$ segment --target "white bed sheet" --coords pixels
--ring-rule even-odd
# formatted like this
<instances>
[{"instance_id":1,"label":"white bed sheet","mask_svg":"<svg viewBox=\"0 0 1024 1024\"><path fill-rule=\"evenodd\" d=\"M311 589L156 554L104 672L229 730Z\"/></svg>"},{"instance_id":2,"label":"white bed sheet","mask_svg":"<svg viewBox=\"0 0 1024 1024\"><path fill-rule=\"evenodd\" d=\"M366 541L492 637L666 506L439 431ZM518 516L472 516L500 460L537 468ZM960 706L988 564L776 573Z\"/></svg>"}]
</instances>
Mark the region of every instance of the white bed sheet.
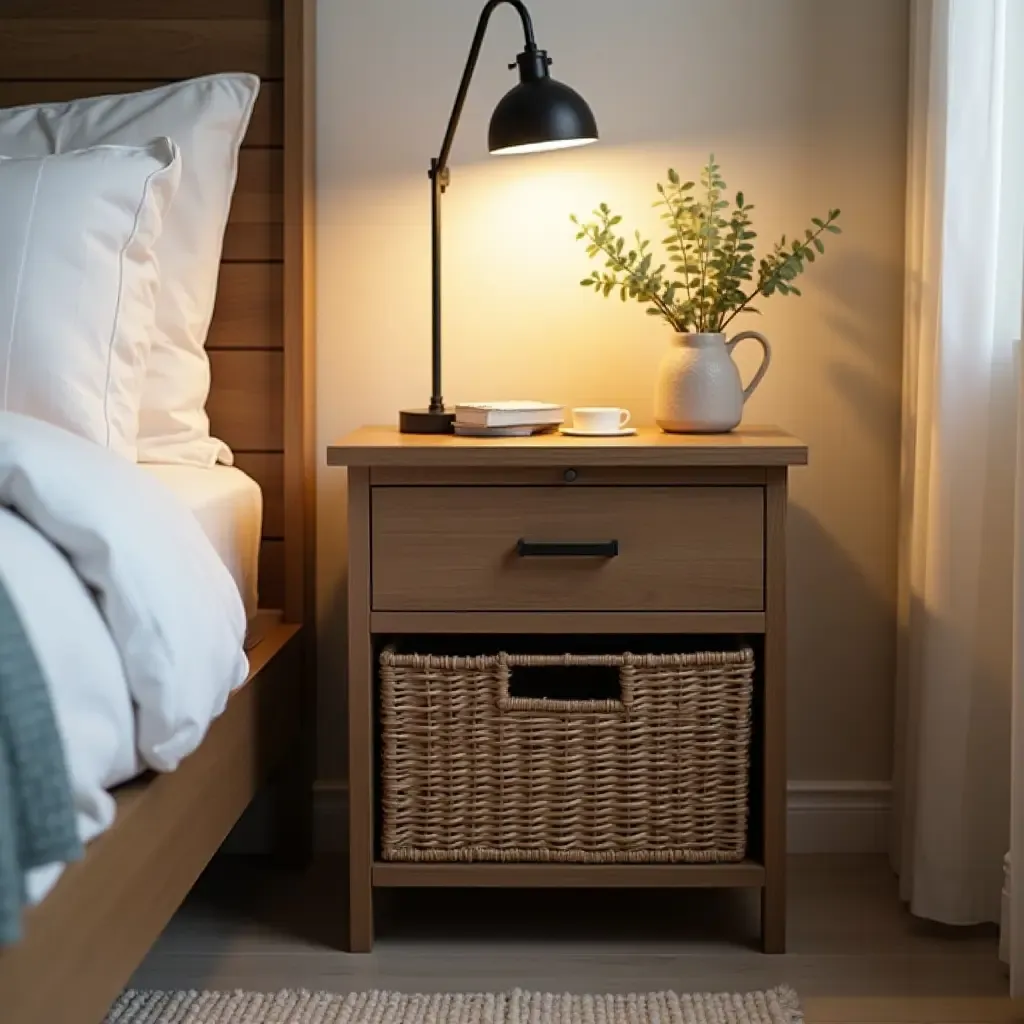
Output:
<instances>
[{"instance_id":1,"label":"white bed sheet","mask_svg":"<svg viewBox=\"0 0 1024 1024\"><path fill-rule=\"evenodd\" d=\"M220 465L211 468L182 465L140 464L140 468L153 475L188 505L237 584L249 619L255 615L258 605L258 566L263 506L262 492L258 484L238 468Z\"/></svg>"},{"instance_id":2,"label":"white bed sheet","mask_svg":"<svg viewBox=\"0 0 1024 1024\"><path fill-rule=\"evenodd\" d=\"M108 790L138 774L145 761L159 770L172 770L201 740L212 719L222 711L230 691L245 679L243 588L249 605L255 609L262 498L258 485L238 469L148 466L146 471L55 427L0 411L0 573L18 611L47 680L64 746L80 838L87 843L111 825L116 807ZM29 901L40 902L57 881L64 865L52 864L25 874ZM174 596L190 592L193 571L199 590L193 603ZM179 661L192 688L177 686ZM200 660L205 670L197 671L190 661ZM147 716L148 741L140 717Z\"/></svg>"}]
</instances>

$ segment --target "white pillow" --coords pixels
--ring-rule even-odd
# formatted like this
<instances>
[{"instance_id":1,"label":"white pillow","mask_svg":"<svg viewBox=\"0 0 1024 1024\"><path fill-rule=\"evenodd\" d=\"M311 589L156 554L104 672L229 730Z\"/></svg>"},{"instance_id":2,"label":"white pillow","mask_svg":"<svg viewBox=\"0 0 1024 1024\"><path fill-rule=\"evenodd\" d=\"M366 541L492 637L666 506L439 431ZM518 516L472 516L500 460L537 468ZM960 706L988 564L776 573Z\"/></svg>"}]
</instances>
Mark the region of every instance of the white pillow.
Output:
<instances>
[{"instance_id":1,"label":"white pillow","mask_svg":"<svg viewBox=\"0 0 1024 1024\"><path fill-rule=\"evenodd\" d=\"M137 713L139 753L151 767L169 772L200 743L212 719L223 711L230 691L246 680L247 663L243 648L247 620L238 588L187 505L143 469L48 423L0 411L0 505L10 506L64 553L84 583L93 590L120 656Z\"/></svg>"},{"instance_id":2,"label":"white pillow","mask_svg":"<svg viewBox=\"0 0 1024 1024\"><path fill-rule=\"evenodd\" d=\"M181 183L173 210L156 250L161 270L161 291L157 300L156 321L140 415L138 460L206 465L232 461L228 447L210 436L205 406L210 386L210 364L204 348L214 307L223 237L237 174L238 153L259 88L259 79L249 74L224 74L177 83L144 92L0 110L0 155L41 155L105 143L139 145L159 135L173 138L182 153Z\"/></svg>"},{"instance_id":3,"label":"white pillow","mask_svg":"<svg viewBox=\"0 0 1024 1024\"><path fill-rule=\"evenodd\" d=\"M0 159L0 409L28 414L65 428L135 461L139 411L160 276L153 251L177 186L180 168L175 145L165 137L142 147L105 146L53 156Z\"/></svg>"}]
</instances>

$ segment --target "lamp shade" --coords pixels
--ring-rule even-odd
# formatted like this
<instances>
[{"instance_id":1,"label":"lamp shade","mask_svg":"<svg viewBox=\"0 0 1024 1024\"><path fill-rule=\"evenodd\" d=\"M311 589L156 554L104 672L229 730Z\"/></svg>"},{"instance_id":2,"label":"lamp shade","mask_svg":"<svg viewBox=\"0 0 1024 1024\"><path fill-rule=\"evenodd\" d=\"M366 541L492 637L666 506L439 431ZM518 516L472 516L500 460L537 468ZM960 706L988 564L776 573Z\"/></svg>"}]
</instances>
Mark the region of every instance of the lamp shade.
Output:
<instances>
[{"instance_id":1,"label":"lamp shade","mask_svg":"<svg viewBox=\"0 0 1024 1024\"><path fill-rule=\"evenodd\" d=\"M584 145L598 140L598 132L594 115L585 100L573 89L549 77L546 70L537 75L524 74L521 82L504 96L495 109L489 125L488 148L492 154L526 153Z\"/></svg>"}]
</instances>

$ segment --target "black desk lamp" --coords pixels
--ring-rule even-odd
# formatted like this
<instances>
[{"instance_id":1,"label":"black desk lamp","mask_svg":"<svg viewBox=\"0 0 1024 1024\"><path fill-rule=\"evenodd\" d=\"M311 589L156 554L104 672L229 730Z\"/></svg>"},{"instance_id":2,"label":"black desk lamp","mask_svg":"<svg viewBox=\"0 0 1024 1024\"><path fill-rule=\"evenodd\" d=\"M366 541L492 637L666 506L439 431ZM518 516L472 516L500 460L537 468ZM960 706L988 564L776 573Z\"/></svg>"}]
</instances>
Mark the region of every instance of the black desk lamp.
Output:
<instances>
[{"instance_id":1,"label":"black desk lamp","mask_svg":"<svg viewBox=\"0 0 1024 1024\"><path fill-rule=\"evenodd\" d=\"M595 119L588 105L578 93L550 77L547 52L536 47L530 14L521 0L488 0L481 15L438 157L431 161L430 174L432 201L432 390L429 409L400 412L400 431L406 433L434 434L452 432L454 413L445 410L441 385L441 282L440 196L446 191L450 178L448 158L491 14L502 3L510 3L519 12L525 34L525 47L509 70L518 66L521 81L498 103L490 122L487 147L492 154L530 153L582 145L596 141L598 137Z\"/></svg>"}]
</instances>

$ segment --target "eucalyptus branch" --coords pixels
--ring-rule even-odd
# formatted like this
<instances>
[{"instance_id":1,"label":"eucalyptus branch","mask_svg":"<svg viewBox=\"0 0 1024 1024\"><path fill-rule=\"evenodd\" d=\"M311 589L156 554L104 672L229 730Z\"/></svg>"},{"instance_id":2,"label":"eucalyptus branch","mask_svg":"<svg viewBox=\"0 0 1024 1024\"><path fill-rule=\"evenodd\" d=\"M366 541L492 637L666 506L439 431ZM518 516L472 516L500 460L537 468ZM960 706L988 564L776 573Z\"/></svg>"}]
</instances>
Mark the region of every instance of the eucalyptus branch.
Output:
<instances>
[{"instance_id":1,"label":"eucalyptus branch","mask_svg":"<svg viewBox=\"0 0 1024 1024\"><path fill-rule=\"evenodd\" d=\"M702 241L698 249L701 279L699 311L699 327L702 332L706 329L705 314L706 280L706 272L711 240L711 221L714 216L710 170L711 162L713 158L709 158L709 163L704 172L707 176L707 212L704 217L704 222L700 237Z\"/></svg>"},{"instance_id":2,"label":"eucalyptus branch","mask_svg":"<svg viewBox=\"0 0 1024 1024\"><path fill-rule=\"evenodd\" d=\"M660 298L655 288L649 286L650 282L640 273L632 268L616 249L603 240L600 234L592 224L585 229L586 235L608 258L612 268L626 275L641 301L648 301L656 305L663 316L674 325L676 321L673 310ZM591 280L598 281L597 276Z\"/></svg>"},{"instance_id":3,"label":"eucalyptus branch","mask_svg":"<svg viewBox=\"0 0 1024 1024\"><path fill-rule=\"evenodd\" d=\"M804 242L796 242L791 252L779 261L767 276L762 275L757 286L730 314L722 323L723 330L737 315L747 310L750 304L758 295L769 296L777 289L784 294L791 292L799 296L801 290L787 283L804 271L804 260L814 263L815 259L814 251L825 252L820 238L826 233L841 233L835 222L841 213L838 209L830 211L826 220L814 219L816 230L808 232ZM785 242L785 237L776 247L776 255L781 252ZM770 265L770 258L763 261L763 265Z\"/></svg>"},{"instance_id":4,"label":"eucalyptus branch","mask_svg":"<svg viewBox=\"0 0 1024 1024\"><path fill-rule=\"evenodd\" d=\"M725 268L721 276L725 280L730 279L736 271L740 228L738 222L734 219L730 226L732 231L726 237L723 249L724 260L728 260L728 264L722 263ZM727 294L720 291L714 300L710 308L711 323L714 327L714 320L719 311L719 306L724 304L727 300Z\"/></svg>"},{"instance_id":5,"label":"eucalyptus branch","mask_svg":"<svg viewBox=\"0 0 1024 1024\"><path fill-rule=\"evenodd\" d=\"M648 314L664 318L676 331L722 331L741 312L757 313L750 303L758 296L801 294L794 281L824 250L824 234L840 234L838 209L830 210L826 219L812 218L802 240L796 239L787 247L785 235L757 265L756 285L748 294L743 283L754 280L755 260L750 211L742 192L736 194L732 214L719 167L711 155L699 176L704 195L699 198L687 195L694 182L682 183L676 170L668 170L668 185L658 184L659 199L653 204L666 210L660 217L670 224L670 233L662 242L668 246L673 275L681 281L664 278L665 264L653 269L650 245L637 231L635 247L615 230L622 219L603 203L594 212L597 221L583 224L573 215L572 219L579 229L576 238L587 242L587 254L594 259L600 254L606 259L605 272L594 271L579 283L608 297L617 288L623 302L630 298L649 305ZM675 301L678 288L685 288L685 300Z\"/></svg>"},{"instance_id":6,"label":"eucalyptus branch","mask_svg":"<svg viewBox=\"0 0 1024 1024\"><path fill-rule=\"evenodd\" d=\"M690 282L689 257L689 247L684 235L684 228L679 216L679 210L683 208L683 191L685 187L679 184L679 178L676 171L669 169L669 181L675 188L675 203L670 199L663 185L659 184L657 189L665 198L663 205L669 210L669 216L679 247L679 254L682 261L682 275L687 295L687 300L692 302L692 294ZM692 187L692 182L687 184Z\"/></svg>"}]
</instances>

